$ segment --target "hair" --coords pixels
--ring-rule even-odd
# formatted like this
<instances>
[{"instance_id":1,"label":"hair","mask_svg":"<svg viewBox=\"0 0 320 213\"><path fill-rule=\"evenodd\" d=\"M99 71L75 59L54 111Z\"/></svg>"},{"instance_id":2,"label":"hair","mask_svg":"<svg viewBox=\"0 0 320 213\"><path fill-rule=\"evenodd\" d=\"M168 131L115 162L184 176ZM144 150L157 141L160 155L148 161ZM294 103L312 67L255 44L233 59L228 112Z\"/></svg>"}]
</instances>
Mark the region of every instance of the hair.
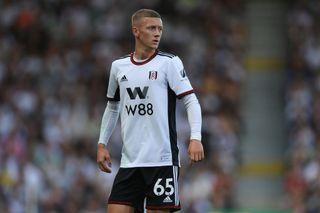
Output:
<instances>
[{"instance_id":1,"label":"hair","mask_svg":"<svg viewBox=\"0 0 320 213\"><path fill-rule=\"evenodd\" d=\"M141 9L137 11L132 15L131 23L132 21L132 24L141 18L146 17L150 17L161 18L160 14L154 10L150 9Z\"/></svg>"}]
</instances>

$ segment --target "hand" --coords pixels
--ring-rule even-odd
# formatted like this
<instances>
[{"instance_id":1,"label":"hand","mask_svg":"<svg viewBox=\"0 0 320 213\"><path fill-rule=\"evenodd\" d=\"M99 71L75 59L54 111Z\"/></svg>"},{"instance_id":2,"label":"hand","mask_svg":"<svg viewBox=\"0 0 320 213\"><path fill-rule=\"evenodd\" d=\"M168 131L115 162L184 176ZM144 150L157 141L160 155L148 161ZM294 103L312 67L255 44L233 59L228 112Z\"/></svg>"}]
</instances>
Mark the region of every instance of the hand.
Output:
<instances>
[{"instance_id":1,"label":"hand","mask_svg":"<svg viewBox=\"0 0 320 213\"><path fill-rule=\"evenodd\" d=\"M98 145L97 152L97 162L100 169L102 171L107 173L111 173L111 160L110 155L108 150L106 149L104 144L99 143Z\"/></svg>"},{"instance_id":2,"label":"hand","mask_svg":"<svg viewBox=\"0 0 320 213\"><path fill-rule=\"evenodd\" d=\"M188 150L188 154L191 161L192 162L196 162L200 161L204 159L204 152L203 147L201 141L195 139L191 139L189 145Z\"/></svg>"}]
</instances>

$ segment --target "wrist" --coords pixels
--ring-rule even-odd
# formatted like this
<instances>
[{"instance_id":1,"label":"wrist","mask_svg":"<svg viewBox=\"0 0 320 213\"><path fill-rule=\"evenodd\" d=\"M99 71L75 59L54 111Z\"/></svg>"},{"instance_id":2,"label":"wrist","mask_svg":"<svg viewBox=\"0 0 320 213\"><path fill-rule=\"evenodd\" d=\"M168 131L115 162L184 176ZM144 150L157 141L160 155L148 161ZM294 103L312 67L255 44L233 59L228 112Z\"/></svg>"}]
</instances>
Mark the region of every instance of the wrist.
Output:
<instances>
[{"instance_id":1,"label":"wrist","mask_svg":"<svg viewBox=\"0 0 320 213\"><path fill-rule=\"evenodd\" d=\"M201 140L195 139L190 139L190 142L196 142L201 143Z\"/></svg>"},{"instance_id":2,"label":"wrist","mask_svg":"<svg viewBox=\"0 0 320 213\"><path fill-rule=\"evenodd\" d=\"M196 140L201 142L201 134L193 134L190 136L190 140Z\"/></svg>"},{"instance_id":3,"label":"wrist","mask_svg":"<svg viewBox=\"0 0 320 213\"><path fill-rule=\"evenodd\" d=\"M105 148L106 146L104 143L98 142L98 148Z\"/></svg>"}]
</instances>

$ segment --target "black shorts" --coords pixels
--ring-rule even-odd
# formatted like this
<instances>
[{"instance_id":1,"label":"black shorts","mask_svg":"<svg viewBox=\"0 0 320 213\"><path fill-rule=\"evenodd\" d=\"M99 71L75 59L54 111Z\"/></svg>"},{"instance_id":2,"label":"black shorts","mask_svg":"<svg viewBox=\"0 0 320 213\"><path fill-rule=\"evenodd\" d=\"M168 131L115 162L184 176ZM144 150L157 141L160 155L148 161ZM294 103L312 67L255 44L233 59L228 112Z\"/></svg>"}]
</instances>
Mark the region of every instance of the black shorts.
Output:
<instances>
[{"instance_id":1,"label":"black shorts","mask_svg":"<svg viewBox=\"0 0 320 213\"><path fill-rule=\"evenodd\" d=\"M160 167L150 167L128 168L120 168L115 178L108 203L111 204L119 204L133 206L137 210L143 212L144 206L144 199L146 199L146 208L152 210L168 210L172 212L180 210L180 202L178 194L178 185L179 167L175 166L164 166Z\"/></svg>"}]
</instances>

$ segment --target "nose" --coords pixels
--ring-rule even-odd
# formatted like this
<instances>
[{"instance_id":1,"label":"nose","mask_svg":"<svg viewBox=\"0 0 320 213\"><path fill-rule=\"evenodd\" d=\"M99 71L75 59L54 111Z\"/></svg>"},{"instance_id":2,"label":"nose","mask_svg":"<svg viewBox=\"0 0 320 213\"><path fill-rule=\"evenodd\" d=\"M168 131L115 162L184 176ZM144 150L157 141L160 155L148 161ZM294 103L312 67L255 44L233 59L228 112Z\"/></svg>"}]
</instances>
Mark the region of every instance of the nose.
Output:
<instances>
[{"instance_id":1,"label":"nose","mask_svg":"<svg viewBox=\"0 0 320 213\"><path fill-rule=\"evenodd\" d=\"M158 37L156 38L160 37L162 33L160 29L157 29L155 32L155 37Z\"/></svg>"}]
</instances>

